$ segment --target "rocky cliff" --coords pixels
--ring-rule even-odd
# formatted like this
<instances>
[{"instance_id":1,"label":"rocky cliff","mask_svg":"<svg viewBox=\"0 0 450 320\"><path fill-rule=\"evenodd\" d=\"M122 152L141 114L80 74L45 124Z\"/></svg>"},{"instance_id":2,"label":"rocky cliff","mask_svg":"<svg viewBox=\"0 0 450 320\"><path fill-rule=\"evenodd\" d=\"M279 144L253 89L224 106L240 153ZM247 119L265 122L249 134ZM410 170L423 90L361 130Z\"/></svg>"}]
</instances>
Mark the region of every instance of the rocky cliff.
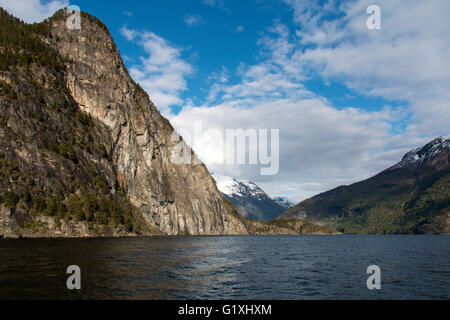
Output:
<instances>
[{"instance_id":1,"label":"rocky cliff","mask_svg":"<svg viewBox=\"0 0 450 320\"><path fill-rule=\"evenodd\" d=\"M0 78L5 89L1 91L0 102L2 117L0 155L2 174L1 188L3 225L13 226L9 233L23 233L24 227L33 234L78 236L138 234L201 235L246 234L248 229L233 207L222 197L204 164L174 164L170 159L179 141L172 141L173 127L159 112L146 93L129 76L114 42L104 24L92 16L82 13L81 30L69 30L66 26L67 17L62 10L45 22L35 25L27 25L1 11L1 24L9 33L2 34ZM102 229L113 224L108 232ZM40 217L50 216L51 222ZM113 217L111 208L116 209Z\"/></svg>"}]
</instances>

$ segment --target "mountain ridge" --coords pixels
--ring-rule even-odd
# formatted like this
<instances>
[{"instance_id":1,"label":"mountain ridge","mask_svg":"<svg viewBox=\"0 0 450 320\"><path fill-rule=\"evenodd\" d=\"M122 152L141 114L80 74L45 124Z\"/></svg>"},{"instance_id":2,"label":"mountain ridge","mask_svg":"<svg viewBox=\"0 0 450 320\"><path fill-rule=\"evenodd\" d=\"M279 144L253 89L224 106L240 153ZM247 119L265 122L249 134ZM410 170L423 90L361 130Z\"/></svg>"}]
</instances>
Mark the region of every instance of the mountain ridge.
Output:
<instances>
[{"instance_id":1,"label":"mountain ridge","mask_svg":"<svg viewBox=\"0 0 450 320\"><path fill-rule=\"evenodd\" d=\"M253 182L243 179L238 179L233 177L222 175L214 172L212 175L216 181L218 188L227 199L236 206L237 210L243 217L251 220L264 221L269 221L275 219L285 211L287 207L286 204L283 205L277 202L269 196L258 186Z\"/></svg>"},{"instance_id":2,"label":"mountain ridge","mask_svg":"<svg viewBox=\"0 0 450 320\"><path fill-rule=\"evenodd\" d=\"M299 218L332 225L341 232L352 233L448 233L450 222L450 168L449 135L434 139L422 147L412 150L404 155L401 161L395 165L366 180L358 182L348 186L341 186L303 201L286 211L280 218Z\"/></svg>"},{"instance_id":3,"label":"mountain ridge","mask_svg":"<svg viewBox=\"0 0 450 320\"><path fill-rule=\"evenodd\" d=\"M247 234L247 227L233 206L228 203L218 190L206 167L202 164L175 165L169 160L178 143L185 144L183 140L172 141L173 128L168 120L162 117L143 89L130 77L114 42L105 25L94 16L81 12L81 30L66 29L67 14L62 10L40 24L27 25L1 9L1 24L6 30L1 36L0 78L2 86L0 106L2 113L0 157L2 167L0 231L4 234L31 236L38 234L53 236L117 236L142 234L199 235Z\"/></svg>"},{"instance_id":4,"label":"mountain ridge","mask_svg":"<svg viewBox=\"0 0 450 320\"><path fill-rule=\"evenodd\" d=\"M0 8L0 24L3 29L0 38L0 238L41 237L117 237L163 235L225 235L330 233L328 229L300 220L262 223L243 218L219 190L204 164L175 164L171 160L181 149L188 150L194 160L195 154L182 138L176 135L169 121L161 115L144 90L130 77L117 48L106 26L92 15L81 12L81 30L66 29L67 14L62 9L41 23L26 24Z\"/></svg>"},{"instance_id":5,"label":"mountain ridge","mask_svg":"<svg viewBox=\"0 0 450 320\"><path fill-rule=\"evenodd\" d=\"M272 198L274 201L283 207L287 209L294 206L296 204L287 197L283 196L278 196L280 197L276 197Z\"/></svg>"}]
</instances>

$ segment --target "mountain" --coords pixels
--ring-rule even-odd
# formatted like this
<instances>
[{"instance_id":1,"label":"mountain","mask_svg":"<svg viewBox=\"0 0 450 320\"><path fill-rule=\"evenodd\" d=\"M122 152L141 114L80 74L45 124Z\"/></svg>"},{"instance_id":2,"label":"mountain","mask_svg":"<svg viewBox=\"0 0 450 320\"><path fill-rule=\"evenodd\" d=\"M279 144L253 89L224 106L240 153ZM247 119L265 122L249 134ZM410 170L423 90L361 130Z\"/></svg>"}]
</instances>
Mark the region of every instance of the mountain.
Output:
<instances>
[{"instance_id":1,"label":"mountain","mask_svg":"<svg viewBox=\"0 0 450 320\"><path fill-rule=\"evenodd\" d=\"M201 164L176 164L169 160L184 142L172 140L173 127L158 111L145 91L133 81L123 63L118 50L105 25L93 16L82 12L80 31L66 28L67 14L60 9L52 18L38 24L26 24L0 9L0 236L118 236L143 234L198 235L247 234L247 227L232 205L222 196L205 166Z\"/></svg>"},{"instance_id":2,"label":"mountain","mask_svg":"<svg viewBox=\"0 0 450 320\"><path fill-rule=\"evenodd\" d=\"M277 197L273 198L273 200L284 208L287 209L294 206L296 204L290 200L286 197L280 196L281 197Z\"/></svg>"},{"instance_id":3,"label":"mountain","mask_svg":"<svg viewBox=\"0 0 450 320\"><path fill-rule=\"evenodd\" d=\"M286 211L281 218L298 218L334 225L339 231L349 233L450 233L450 167L449 163L450 151L450 135L437 138L420 148L408 152L399 163L367 180L347 186L342 186L303 201Z\"/></svg>"},{"instance_id":4,"label":"mountain","mask_svg":"<svg viewBox=\"0 0 450 320\"><path fill-rule=\"evenodd\" d=\"M260 188L252 182L243 179L239 179L219 174L213 174L213 177L216 181L218 188L229 201L235 205L241 215L248 219L262 221L267 221L275 219L283 213L287 208L285 202L282 204L272 199Z\"/></svg>"}]
</instances>

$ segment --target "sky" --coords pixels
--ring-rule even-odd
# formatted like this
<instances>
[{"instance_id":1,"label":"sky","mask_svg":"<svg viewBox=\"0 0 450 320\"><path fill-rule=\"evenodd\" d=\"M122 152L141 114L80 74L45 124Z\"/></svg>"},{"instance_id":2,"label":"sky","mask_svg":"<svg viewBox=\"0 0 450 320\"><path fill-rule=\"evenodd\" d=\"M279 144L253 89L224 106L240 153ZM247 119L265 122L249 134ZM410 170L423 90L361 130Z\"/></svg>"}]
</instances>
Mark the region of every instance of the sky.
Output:
<instances>
[{"instance_id":1,"label":"sky","mask_svg":"<svg viewBox=\"0 0 450 320\"><path fill-rule=\"evenodd\" d=\"M450 34L450 1L446 0L347 0L190 0L143 1L31 0L0 0L0 5L11 13L29 23L41 21L59 8L74 5L98 17L107 25L133 78L148 92L153 102L180 132L194 130L195 123L200 121L205 129L280 129L280 169L276 175L262 177L258 165L224 165L216 162L218 142L210 139L196 140L194 149L211 171L253 181L272 196L286 196L296 202L332 188L367 178L395 164L410 149L419 147L436 137L450 133ZM381 14L381 29L368 29L366 21L370 17L366 10L372 4L379 5Z\"/></svg>"}]
</instances>

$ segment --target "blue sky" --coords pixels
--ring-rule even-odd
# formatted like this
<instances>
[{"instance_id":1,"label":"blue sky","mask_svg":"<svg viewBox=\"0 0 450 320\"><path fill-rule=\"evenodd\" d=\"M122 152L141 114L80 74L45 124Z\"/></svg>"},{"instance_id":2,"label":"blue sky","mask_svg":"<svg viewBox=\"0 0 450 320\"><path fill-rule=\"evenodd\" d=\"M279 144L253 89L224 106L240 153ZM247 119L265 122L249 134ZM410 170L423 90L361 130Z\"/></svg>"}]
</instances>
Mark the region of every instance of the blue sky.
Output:
<instances>
[{"instance_id":1,"label":"blue sky","mask_svg":"<svg viewBox=\"0 0 450 320\"><path fill-rule=\"evenodd\" d=\"M95 15L105 22L114 38L122 54L129 58L124 61L128 67L139 61L139 57L144 54L142 47L129 42L121 35L121 30L124 26L134 30L148 30L167 40L172 45L180 49L181 57L192 65L194 71L186 78L188 89L181 94L182 99L190 98L199 103L205 99L211 82L210 78L213 73L220 73L223 67L230 71L230 82L234 80L233 72L242 63L254 63L258 58L258 48L257 43L261 33L273 23L274 19L282 20L289 20L292 14L288 7L281 2L259 1L241 1L211 2L199 0L189 1L176 0L160 1L130 1L126 2L94 1L83 0L75 2L81 9ZM182 105L172 105L173 111L177 112ZM191 25L186 22L192 16Z\"/></svg>"},{"instance_id":2,"label":"blue sky","mask_svg":"<svg viewBox=\"0 0 450 320\"><path fill-rule=\"evenodd\" d=\"M424 144L433 138L449 133L450 113L450 38L447 33L450 28L450 0L409 0L406 7L404 0L213 0L169 1L0 0L0 5L27 22L40 21L62 6L75 5L101 19L108 27L132 76L147 92L160 110L178 130L192 131L195 121L201 121L205 128L231 129L235 128L280 129L280 172L273 176L261 176L257 166L225 166L210 160L221 151L214 149L217 143L204 140L193 143L195 150L211 171L248 179L258 184L272 196L284 195L298 201L331 188L366 178L398 162L406 151ZM369 30L366 24L369 14L365 11L372 4L379 5L381 12L381 30Z\"/></svg>"},{"instance_id":3,"label":"blue sky","mask_svg":"<svg viewBox=\"0 0 450 320\"><path fill-rule=\"evenodd\" d=\"M139 61L139 57L145 54L142 47L125 39L120 30L124 27L136 30L148 30L167 40L171 44L180 49L181 57L192 65L193 71L186 78L188 88L180 93L181 100L192 99L197 105L205 101L211 82L211 75L220 73L225 67L228 71L229 83L236 83L240 79L234 75L240 64L253 65L262 58L258 41L274 23L281 22L292 30L296 29L292 16L293 12L291 7L282 1L254 0L241 1L237 0L219 1L194 0L190 1L175 0L159 1L132 1L122 2L78 0L70 3L78 5L81 9L98 17L107 25L123 56L125 64L130 67ZM322 77L311 74L311 79L303 82L307 89L330 100L335 107L340 108L351 106L369 110L377 110L386 105L398 106L407 104L407 102L364 95L350 89L336 79L324 81ZM170 105L173 112L177 113L183 107L183 103ZM333 19L336 15L330 14L326 19Z\"/></svg>"}]
</instances>

